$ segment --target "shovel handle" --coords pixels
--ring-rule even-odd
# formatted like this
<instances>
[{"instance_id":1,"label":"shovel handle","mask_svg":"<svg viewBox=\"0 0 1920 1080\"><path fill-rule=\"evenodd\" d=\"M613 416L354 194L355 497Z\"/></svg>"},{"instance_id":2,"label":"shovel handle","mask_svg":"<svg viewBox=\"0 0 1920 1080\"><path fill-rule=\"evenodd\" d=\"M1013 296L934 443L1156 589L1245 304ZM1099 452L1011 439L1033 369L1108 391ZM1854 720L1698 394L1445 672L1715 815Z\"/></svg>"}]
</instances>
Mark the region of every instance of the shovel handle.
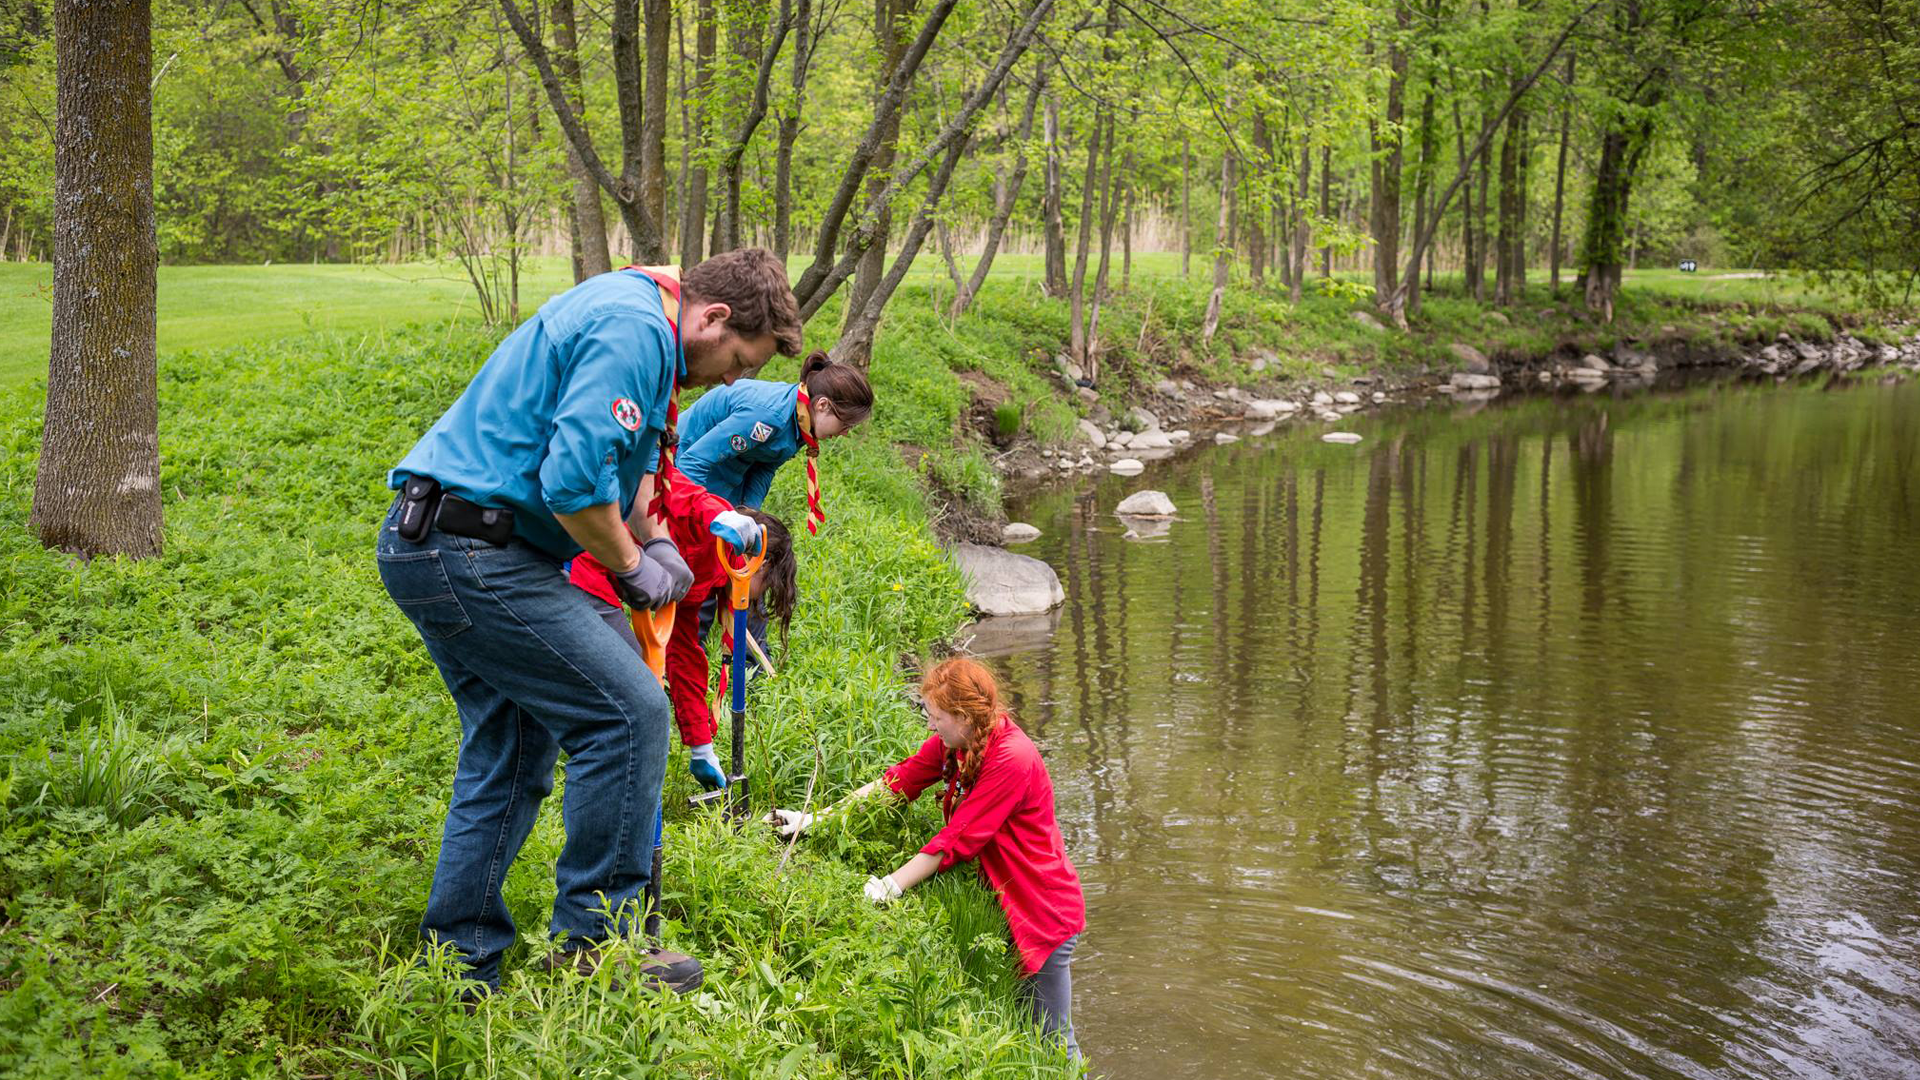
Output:
<instances>
[{"instance_id":1,"label":"shovel handle","mask_svg":"<svg viewBox=\"0 0 1920 1080\"><path fill-rule=\"evenodd\" d=\"M729 546L724 539L715 537L716 550L719 560L729 579L730 585L729 599L731 608L736 611L743 611L748 607L750 579L764 561L764 540L761 552L751 555L741 555L742 566L736 568L729 556Z\"/></svg>"},{"instance_id":2,"label":"shovel handle","mask_svg":"<svg viewBox=\"0 0 1920 1080\"><path fill-rule=\"evenodd\" d=\"M669 603L657 609L631 609L628 614L631 625L642 646L642 653L645 664L664 688L666 684L666 646L672 632L677 605Z\"/></svg>"}]
</instances>

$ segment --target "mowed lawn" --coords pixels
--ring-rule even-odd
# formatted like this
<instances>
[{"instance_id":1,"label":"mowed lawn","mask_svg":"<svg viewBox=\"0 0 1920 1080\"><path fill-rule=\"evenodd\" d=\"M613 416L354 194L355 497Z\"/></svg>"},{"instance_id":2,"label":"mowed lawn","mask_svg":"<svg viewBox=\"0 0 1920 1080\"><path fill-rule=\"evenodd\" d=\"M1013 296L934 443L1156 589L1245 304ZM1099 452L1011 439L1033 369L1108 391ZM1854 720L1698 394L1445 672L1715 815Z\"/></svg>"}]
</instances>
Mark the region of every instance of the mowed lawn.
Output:
<instances>
[{"instance_id":1,"label":"mowed lawn","mask_svg":"<svg viewBox=\"0 0 1920 1080\"><path fill-rule=\"evenodd\" d=\"M456 263L385 265L162 266L158 278L158 344L161 355L286 337L312 331L371 332L419 323L480 322L475 292ZM0 263L0 388L45 374L51 333L52 269L48 263ZM1696 274L1653 268L1628 272L1626 286L1689 300L1804 305L1814 302L1810 291L1791 278L1732 276L1755 272L1709 267ZM572 283L566 259L553 257L528 260L521 273L520 303L523 316ZM1045 269L1040 255L1005 254L995 262L993 279L1039 285ZM1135 277L1172 278L1182 275L1178 252L1136 253L1133 269ZM945 281L946 269L936 254L923 251L909 279ZM1210 276L1210 255L1196 250L1190 263L1193 277ZM790 272L797 277L808 261L798 254L790 260ZM972 257L957 259L962 273L971 272ZM1536 268L1528 281L1542 285L1546 273ZM1443 285L1459 276L1442 272L1436 277ZM1120 271L1117 254L1110 274L1117 283ZM1357 281L1364 275L1344 272L1339 277Z\"/></svg>"}]
</instances>

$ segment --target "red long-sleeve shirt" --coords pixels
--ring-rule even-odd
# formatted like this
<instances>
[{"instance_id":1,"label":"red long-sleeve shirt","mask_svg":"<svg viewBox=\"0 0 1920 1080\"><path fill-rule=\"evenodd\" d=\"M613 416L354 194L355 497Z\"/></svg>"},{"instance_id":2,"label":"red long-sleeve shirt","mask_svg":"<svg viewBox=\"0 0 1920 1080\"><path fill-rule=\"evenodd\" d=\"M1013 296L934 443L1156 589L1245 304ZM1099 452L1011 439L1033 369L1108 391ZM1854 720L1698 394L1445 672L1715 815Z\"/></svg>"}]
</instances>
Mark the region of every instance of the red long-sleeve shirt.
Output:
<instances>
[{"instance_id":1,"label":"red long-sleeve shirt","mask_svg":"<svg viewBox=\"0 0 1920 1080\"><path fill-rule=\"evenodd\" d=\"M673 469L670 473L666 505L669 535L694 576L693 586L677 606L672 633L667 645L668 689L676 722L684 745L697 746L712 743L717 728L708 702L709 671L705 647L698 636L699 607L716 587L726 594L728 579L708 527L715 516L734 507ZM605 568L591 555L584 552L572 560L570 582L611 605L621 606Z\"/></svg>"},{"instance_id":2,"label":"red long-sleeve shirt","mask_svg":"<svg viewBox=\"0 0 1920 1080\"><path fill-rule=\"evenodd\" d=\"M1056 820L1052 782L1036 747L1010 716L1003 716L984 749L981 767L971 791L958 792L948 750L937 736L929 738L914 755L887 770L883 778L890 789L912 800L932 784L945 779L942 806L947 825L920 850L940 856L940 871L976 858L999 898L1026 975L1034 975L1060 943L1085 929L1085 905L1078 875L1066 852Z\"/></svg>"}]
</instances>

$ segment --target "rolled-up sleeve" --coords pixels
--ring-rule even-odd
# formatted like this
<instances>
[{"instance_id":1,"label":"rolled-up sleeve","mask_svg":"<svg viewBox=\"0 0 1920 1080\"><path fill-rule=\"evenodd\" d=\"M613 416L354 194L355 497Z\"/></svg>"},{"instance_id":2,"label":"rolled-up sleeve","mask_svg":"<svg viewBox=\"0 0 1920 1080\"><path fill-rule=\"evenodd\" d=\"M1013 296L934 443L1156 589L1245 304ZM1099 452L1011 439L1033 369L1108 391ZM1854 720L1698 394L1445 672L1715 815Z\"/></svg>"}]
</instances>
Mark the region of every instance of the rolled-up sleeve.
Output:
<instances>
[{"instance_id":1,"label":"rolled-up sleeve","mask_svg":"<svg viewBox=\"0 0 1920 1080\"><path fill-rule=\"evenodd\" d=\"M620 464L653 443L649 431L665 424L656 404L665 370L675 362L672 343L664 327L635 312L614 312L588 320L568 342L562 344L561 376L546 456L540 465L541 498L555 514L571 514L599 504L621 503L630 493L620 491Z\"/></svg>"},{"instance_id":2,"label":"rolled-up sleeve","mask_svg":"<svg viewBox=\"0 0 1920 1080\"><path fill-rule=\"evenodd\" d=\"M997 769L984 769L975 786L959 803L947 825L920 849L922 853L940 856L939 870L944 871L957 864L974 859L991 843L1011 814L1017 809L1031 787L1026 771L1010 764Z\"/></svg>"},{"instance_id":3,"label":"rolled-up sleeve","mask_svg":"<svg viewBox=\"0 0 1920 1080\"><path fill-rule=\"evenodd\" d=\"M941 778L945 757L945 749L938 736L932 736L913 755L891 767L883 775L883 781L890 790L910 800L916 799L926 788Z\"/></svg>"}]
</instances>

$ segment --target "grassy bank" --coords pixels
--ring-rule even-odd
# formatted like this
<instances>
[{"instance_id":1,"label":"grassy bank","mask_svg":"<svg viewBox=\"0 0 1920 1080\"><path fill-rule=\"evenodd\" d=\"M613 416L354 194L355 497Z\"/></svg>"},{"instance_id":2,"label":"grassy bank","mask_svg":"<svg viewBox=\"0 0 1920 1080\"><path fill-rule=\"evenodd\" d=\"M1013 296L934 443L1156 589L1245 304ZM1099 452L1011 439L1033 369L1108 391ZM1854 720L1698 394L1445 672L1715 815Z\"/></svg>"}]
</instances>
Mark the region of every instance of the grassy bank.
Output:
<instances>
[{"instance_id":1,"label":"grassy bank","mask_svg":"<svg viewBox=\"0 0 1920 1080\"><path fill-rule=\"evenodd\" d=\"M865 875L897 863L934 824L932 807L878 811L862 828L804 842L785 864L770 836L683 811L684 759L669 765L668 940L707 961L709 987L689 999L647 998L526 969L551 896L558 813L544 814L506 888L526 940L508 955L505 991L472 1015L457 1007L454 984L410 963L457 745L452 708L416 637L380 590L371 553L385 470L460 390L494 339L468 321L394 330L405 314L348 297L277 296L248 270L206 283L264 322L210 315L195 337L168 338L163 277L162 448L168 553L152 563L77 563L39 549L27 527L40 418L39 380L0 375L0 746L8 761L0 783L0 1074L47 1076L1034 1076L1069 1072L1020 1022L998 909L968 875L952 875L885 911L858 899ZM864 780L917 742L921 728L901 697L900 657L926 651L964 618L961 586L934 543L928 518L998 509L994 441L1067 442L1087 405L1063 390L1050 360L1067 339L1066 306L1039 293L1036 260L1009 259L967 318L947 320L945 279L921 273L897 297L872 368L880 403L873 425L831 446L822 463L829 525L801 542L802 605L777 678L756 690L749 757L759 796L796 804L810 783L827 799ZM1442 290L1412 334L1363 327L1350 297L1314 295L1298 306L1269 291L1230 290L1221 334L1199 342L1206 289L1168 257L1145 259L1102 316L1108 348L1096 405L1115 409L1161 376L1269 384L1368 370L1451 366L1454 340L1498 356L1602 347L1623 336L1698 334L1732 343L1875 329L1881 316L1768 293L1776 283L1736 279L1707 295L1696 279L1631 283L1613 326L1594 325L1540 288L1502 314ZM778 480L768 507L796 525L802 511L800 469ZM309 324L337 328L273 342L231 343ZM831 310L815 321L820 346L837 320Z\"/></svg>"},{"instance_id":2,"label":"grassy bank","mask_svg":"<svg viewBox=\"0 0 1920 1080\"><path fill-rule=\"evenodd\" d=\"M765 829L733 830L680 807L688 786L681 757L669 766L668 940L708 963L708 987L687 999L636 995L526 967L546 916L560 834L556 806L544 813L506 887L525 940L508 954L505 990L470 1016L454 1002L455 984L411 965L459 734L450 704L414 633L382 594L370 551L385 499L380 475L462 387L493 339L454 327L378 335L324 336L169 358L161 371L167 554L154 562L77 564L36 547L27 528L40 405L33 387L0 397L0 746L6 754L0 839L0 1074L42 1076L1035 1076L1070 1072L1019 1020L998 907L963 873L882 911L859 898L865 875L898 862L934 825L933 807L878 811L863 829L801 843L787 865ZM837 795L912 747L922 731L900 693L899 659L947 634L963 616L960 584L930 538L920 487L891 444L950 437L965 396L933 355L890 350L877 372L886 409L871 430L836 444L823 463L830 522L818 539L802 537L802 605L777 678L755 693L749 756L758 791L796 804L819 762L818 791ZM782 476L770 508L798 522L798 477Z\"/></svg>"}]
</instances>

